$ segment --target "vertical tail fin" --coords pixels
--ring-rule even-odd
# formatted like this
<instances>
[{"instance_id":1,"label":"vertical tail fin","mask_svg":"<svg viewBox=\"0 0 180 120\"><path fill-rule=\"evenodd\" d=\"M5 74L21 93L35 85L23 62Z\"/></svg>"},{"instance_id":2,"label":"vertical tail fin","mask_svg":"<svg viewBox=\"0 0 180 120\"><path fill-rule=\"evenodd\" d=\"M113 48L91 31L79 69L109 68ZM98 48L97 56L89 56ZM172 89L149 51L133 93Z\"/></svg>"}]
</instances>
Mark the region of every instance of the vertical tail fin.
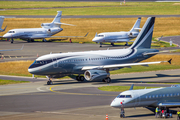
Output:
<instances>
[{"instance_id":1,"label":"vertical tail fin","mask_svg":"<svg viewBox=\"0 0 180 120\"><path fill-rule=\"evenodd\" d=\"M62 23L60 21L61 19L62 11L57 11L57 14L52 22L53 23ZM62 25L60 24L54 24L53 28L54 27L60 27Z\"/></svg>"},{"instance_id":2,"label":"vertical tail fin","mask_svg":"<svg viewBox=\"0 0 180 120\"><path fill-rule=\"evenodd\" d=\"M134 42L130 48L135 49L133 48L139 49L146 48L150 48L151 46L152 37L153 33L155 18L156 17L149 17L146 21L146 22L143 27L141 31Z\"/></svg>"},{"instance_id":3,"label":"vertical tail fin","mask_svg":"<svg viewBox=\"0 0 180 120\"><path fill-rule=\"evenodd\" d=\"M139 32L139 31L140 27L139 29L141 21L141 17L139 17L134 25L130 31L131 32Z\"/></svg>"},{"instance_id":4,"label":"vertical tail fin","mask_svg":"<svg viewBox=\"0 0 180 120\"><path fill-rule=\"evenodd\" d=\"M3 31L2 27L1 29L4 19L4 16L0 16L0 31Z\"/></svg>"}]
</instances>

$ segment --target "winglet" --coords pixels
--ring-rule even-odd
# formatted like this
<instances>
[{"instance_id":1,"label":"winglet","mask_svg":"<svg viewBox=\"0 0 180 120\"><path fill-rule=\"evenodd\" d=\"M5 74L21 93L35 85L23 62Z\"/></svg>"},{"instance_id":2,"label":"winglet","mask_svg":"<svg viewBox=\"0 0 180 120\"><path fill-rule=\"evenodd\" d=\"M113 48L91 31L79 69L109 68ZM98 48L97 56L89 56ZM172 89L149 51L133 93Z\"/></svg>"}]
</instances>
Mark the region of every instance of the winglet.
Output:
<instances>
[{"instance_id":1,"label":"winglet","mask_svg":"<svg viewBox=\"0 0 180 120\"><path fill-rule=\"evenodd\" d=\"M22 50L24 46L24 43L22 47L20 50Z\"/></svg>"},{"instance_id":2,"label":"winglet","mask_svg":"<svg viewBox=\"0 0 180 120\"><path fill-rule=\"evenodd\" d=\"M159 38L158 42L162 39L163 35Z\"/></svg>"},{"instance_id":3,"label":"winglet","mask_svg":"<svg viewBox=\"0 0 180 120\"><path fill-rule=\"evenodd\" d=\"M171 64L172 58L169 60L168 59L168 63Z\"/></svg>"},{"instance_id":4,"label":"winglet","mask_svg":"<svg viewBox=\"0 0 180 120\"><path fill-rule=\"evenodd\" d=\"M84 36L85 38L87 36L89 32Z\"/></svg>"},{"instance_id":5,"label":"winglet","mask_svg":"<svg viewBox=\"0 0 180 120\"><path fill-rule=\"evenodd\" d=\"M129 90L133 90L133 88L134 84L132 84Z\"/></svg>"},{"instance_id":6,"label":"winglet","mask_svg":"<svg viewBox=\"0 0 180 120\"><path fill-rule=\"evenodd\" d=\"M6 26L2 31L2 32L6 30L7 26L6 24Z\"/></svg>"}]
</instances>

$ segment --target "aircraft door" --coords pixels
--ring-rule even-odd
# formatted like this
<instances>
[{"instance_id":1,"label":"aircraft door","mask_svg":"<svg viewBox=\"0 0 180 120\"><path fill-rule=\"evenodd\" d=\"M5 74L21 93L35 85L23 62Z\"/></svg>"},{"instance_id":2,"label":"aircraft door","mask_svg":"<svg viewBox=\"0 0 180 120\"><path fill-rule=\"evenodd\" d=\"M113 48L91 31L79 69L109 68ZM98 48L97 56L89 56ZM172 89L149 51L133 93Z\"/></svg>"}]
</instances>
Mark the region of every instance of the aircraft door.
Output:
<instances>
[{"instance_id":1,"label":"aircraft door","mask_svg":"<svg viewBox=\"0 0 180 120\"><path fill-rule=\"evenodd\" d=\"M52 58L53 63L53 67L56 68L58 68L58 65L57 58L55 57Z\"/></svg>"},{"instance_id":2,"label":"aircraft door","mask_svg":"<svg viewBox=\"0 0 180 120\"><path fill-rule=\"evenodd\" d=\"M135 93L137 97L135 100L135 104L134 105L135 107L140 105L140 98L139 93Z\"/></svg>"}]
</instances>

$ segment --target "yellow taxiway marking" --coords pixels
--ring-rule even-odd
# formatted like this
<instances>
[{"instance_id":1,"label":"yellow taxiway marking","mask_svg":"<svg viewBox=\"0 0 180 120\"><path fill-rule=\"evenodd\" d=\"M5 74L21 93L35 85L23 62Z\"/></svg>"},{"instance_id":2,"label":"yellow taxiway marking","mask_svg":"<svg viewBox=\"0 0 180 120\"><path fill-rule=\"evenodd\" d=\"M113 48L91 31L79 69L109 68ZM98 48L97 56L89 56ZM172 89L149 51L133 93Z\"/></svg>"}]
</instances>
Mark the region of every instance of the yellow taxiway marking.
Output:
<instances>
[{"instance_id":1,"label":"yellow taxiway marking","mask_svg":"<svg viewBox=\"0 0 180 120\"><path fill-rule=\"evenodd\" d=\"M64 92L52 90L52 88L59 86L61 85L56 85L54 86L53 86L49 88L51 92L59 93L63 94L76 95L88 95L101 96L114 96L116 95L104 94L95 94L81 93L74 93Z\"/></svg>"}]
</instances>

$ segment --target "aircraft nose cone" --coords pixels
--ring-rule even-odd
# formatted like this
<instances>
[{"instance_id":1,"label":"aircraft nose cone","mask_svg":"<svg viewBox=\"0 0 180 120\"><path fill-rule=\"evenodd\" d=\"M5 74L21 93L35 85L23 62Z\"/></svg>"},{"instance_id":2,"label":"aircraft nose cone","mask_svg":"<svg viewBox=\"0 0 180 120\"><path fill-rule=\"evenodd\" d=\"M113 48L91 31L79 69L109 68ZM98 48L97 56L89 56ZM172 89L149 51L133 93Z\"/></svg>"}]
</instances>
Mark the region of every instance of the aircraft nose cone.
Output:
<instances>
[{"instance_id":1,"label":"aircraft nose cone","mask_svg":"<svg viewBox=\"0 0 180 120\"><path fill-rule=\"evenodd\" d=\"M112 107L120 107L122 105L118 104L119 103L115 100L113 100L110 105Z\"/></svg>"}]
</instances>

